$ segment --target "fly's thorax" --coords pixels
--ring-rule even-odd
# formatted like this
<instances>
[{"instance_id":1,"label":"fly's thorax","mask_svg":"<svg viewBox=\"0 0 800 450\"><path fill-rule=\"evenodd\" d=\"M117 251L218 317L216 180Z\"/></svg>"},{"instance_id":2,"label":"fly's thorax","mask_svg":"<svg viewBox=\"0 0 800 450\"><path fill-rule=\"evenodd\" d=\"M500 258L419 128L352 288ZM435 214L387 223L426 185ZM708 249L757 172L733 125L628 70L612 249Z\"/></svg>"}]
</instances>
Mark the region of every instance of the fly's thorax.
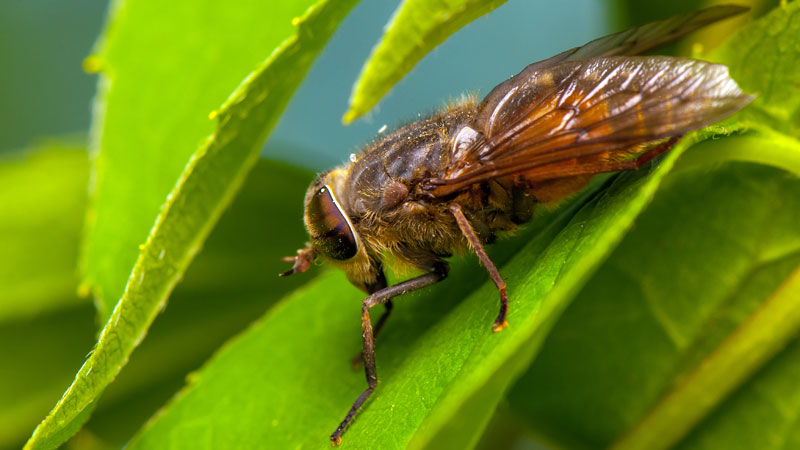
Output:
<instances>
[{"instance_id":1,"label":"fly's thorax","mask_svg":"<svg viewBox=\"0 0 800 450\"><path fill-rule=\"evenodd\" d=\"M473 98L466 98L448 106L432 116L405 125L391 132L384 134L364 148L362 152L352 156L347 172L347 180L342 193L347 198L345 201L356 216L368 217L376 213L384 213L402 205L407 200L413 201L420 183L427 178L439 178L455 157L452 150L453 139L457 132L471 122L476 113L476 106Z\"/></svg>"}]
</instances>

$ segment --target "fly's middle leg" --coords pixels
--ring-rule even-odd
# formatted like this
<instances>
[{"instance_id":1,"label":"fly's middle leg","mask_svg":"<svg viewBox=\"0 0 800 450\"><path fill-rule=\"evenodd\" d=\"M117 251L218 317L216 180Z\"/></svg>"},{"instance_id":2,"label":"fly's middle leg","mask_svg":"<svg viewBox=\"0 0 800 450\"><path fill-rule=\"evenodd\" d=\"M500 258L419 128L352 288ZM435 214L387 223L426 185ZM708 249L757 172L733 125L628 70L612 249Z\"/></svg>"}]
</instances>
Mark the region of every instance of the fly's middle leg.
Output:
<instances>
[{"instance_id":1,"label":"fly's middle leg","mask_svg":"<svg viewBox=\"0 0 800 450\"><path fill-rule=\"evenodd\" d=\"M505 283L496 267L486 253L479 239L472 226L464 214L460 205L454 203L450 205L450 210L463 234L487 271L498 290L500 295L500 309L492 327L493 332L498 332L509 326L506 318L508 311L508 302Z\"/></svg>"}]
</instances>

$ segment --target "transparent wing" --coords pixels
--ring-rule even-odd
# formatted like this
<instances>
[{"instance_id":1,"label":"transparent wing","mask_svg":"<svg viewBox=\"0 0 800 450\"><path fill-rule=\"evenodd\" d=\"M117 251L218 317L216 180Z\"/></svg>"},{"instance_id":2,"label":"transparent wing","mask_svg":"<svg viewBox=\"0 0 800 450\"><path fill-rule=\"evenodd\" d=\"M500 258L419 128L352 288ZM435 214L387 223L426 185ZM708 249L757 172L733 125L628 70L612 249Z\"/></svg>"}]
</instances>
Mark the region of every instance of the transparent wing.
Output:
<instances>
[{"instance_id":1,"label":"transparent wing","mask_svg":"<svg viewBox=\"0 0 800 450\"><path fill-rule=\"evenodd\" d=\"M482 110L493 110L506 94L523 80L539 71L567 61L584 60L599 57L619 56L623 55L630 56L640 55L653 50L705 26L732 16L747 12L749 8L736 5L720 5L685 14L677 15L661 21L654 22L594 40L580 47L574 48L542 61L530 64L520 73L494 88L485 98L482 103Z\"/></svg>"},{"instance_id":2,"label":"transparent wing","mask_svg":"<svg viewBox=\"0 0 800 450\"><path fill-rule=\"evenodd\" d=\"M748 103L753 98L744 94L730 77L725 66L691 59L660 56L644 57L614 56L564 62L531 73L508 91L495 105L481 105L472 127L465 128L454 138L452 162L441 178L427 180L425 184L434 196L445 196L471 184L506 175L523 174L530 179L545 179L563 176L551 169L571 160L576 163L593 161L592 154L613 159L615 152L624 155L624 151L648 142L679 135L725 118Z\"/></svg>"}]
</instances>

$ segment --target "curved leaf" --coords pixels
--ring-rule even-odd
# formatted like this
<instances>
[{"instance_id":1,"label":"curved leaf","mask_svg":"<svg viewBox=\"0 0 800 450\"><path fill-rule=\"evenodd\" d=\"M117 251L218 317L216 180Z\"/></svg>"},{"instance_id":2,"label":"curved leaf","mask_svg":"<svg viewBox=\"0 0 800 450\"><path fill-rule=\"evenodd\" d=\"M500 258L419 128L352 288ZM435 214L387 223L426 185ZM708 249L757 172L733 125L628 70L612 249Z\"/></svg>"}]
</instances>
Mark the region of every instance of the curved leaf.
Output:
<instances>
[{"instance_id":1,"label":"curved leaf","mask_svg":"<svg viewBox=\"0 0 800 450\"><path fill-rule=\"evenodd\" d=\"M308 10L302 18L294 21L298 29L273 54L225 103L218 114L219 122L216 132L192 158L167 200L141 251L122 298L103 329L95 350L77 374L74 382L48 416L36 429L25 448L51 448L60 444L86 420L90 410L103 390L114 378L126 362L131 352L144 337L151 322L166 303L166 299L257 158L261 145L305 73L339 22L354 4L355 0L323 1Z\"/></svg>"},{"instance_id":2,"label":"curved leaf","mask_svg":"<svg viewBox=\"0 0 800 450\"><path fill-rule=\"evenodd\" d=\"M402 78L428 53L465 25L503 4L507 0L404 0L395 12L380 42L374 49L364 66L351 94L349 108L343 118L343 122L349 123L367 112Z\"/></svg>"},{"instance_id":3,"label":"curved leaf","mask_svg":"<svg viewBox=\"0 0 800 450\"><path fill-rule=\"evenodd\" d=\"M95 295L101 324L107 320L123 293L140 252L139 246L145 242L168 196L174 189L189 161L218 126L208 115L217 110L255 69L261 66L268 55L299 32L292 22L314 4L314 0L291 0L276 2L242 0L233 5L225 2L184 0L171 2L115 0L99 53L88 58L84 65L90 70L100 70L99 97L94 114L94 158L92 194L83 255L84 275L83 286ZM287 81L299 82L303 72L287 71Z\"/></svg>"}]
</instances>

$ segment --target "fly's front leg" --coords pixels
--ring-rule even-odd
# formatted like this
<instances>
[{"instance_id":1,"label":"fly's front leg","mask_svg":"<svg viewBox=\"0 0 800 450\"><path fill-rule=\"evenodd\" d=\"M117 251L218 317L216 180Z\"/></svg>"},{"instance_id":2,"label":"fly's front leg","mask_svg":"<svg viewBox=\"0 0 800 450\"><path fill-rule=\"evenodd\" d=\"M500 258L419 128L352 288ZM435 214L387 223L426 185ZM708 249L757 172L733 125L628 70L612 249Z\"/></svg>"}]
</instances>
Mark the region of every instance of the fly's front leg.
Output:
<instances>
[{"instance_id":1,"label":"fly's front leg","mask_svg":"<svg viewBox=\"0 0 800 450\"><path fill-rule=\"evenodd\" d=\"M364 288L369 295L373 294L386 288L388 284L385 275L382 265L378 263L377 275L374 282L366 284ZM391 300L387 300L384 304L385 309L374 328L373 335L373 339L376 339L387 320L393 307ZM363 361L363 352L359 351L352 359L352 365L354 369L358 369Z\"/></svg>"},{"instance_id":2,"label":"fly's front leg","mask_svg":"<svg viewBox=\"0 0 800 450\"><path fill-rule=\"evenodd\" d=\"M344 419L330 437L332 445L337 445L341 443L341 436L352 421L356 413L373 392L378 383L375 361L374 340L373 328L370 319L369 310L375 305L388 303L394 297L435 284L445 278L448 272L448 267L446 263L442 262L437 264L432 272L414 278L379 290L371 294L363 300L361 321L362 325L363 347L362 351L368 388L360 394L348 412Z\"/></svg>"},{"instance_id":3,"label":"fly's front leg","mask_svg":"<svg viewBox=\"0 0 800 450\"><path fill-rule=\"evenodd\" d=\"M393 304L391 300L387 300L384 304L385 310L378 320L377 324L374 328L373 339L377 339L378 336L381 330L384 326L393 308ZM363 352L358 352L352 360L352 365L354 369L358 369L363 361Z\"/></svg>"},{"instance_id":4,"label":"fly's front leg","mask_svg":"<svg viewBox=\"0 0 800 450\"><path fill-rule=\"evenodd\" d=\"M500 294L500 308L499 313L494 322L492 328L493 332L499 332L508 326L506 319L508 308L508 303L506 289L506 285L499 272L486 253L477 235L469 222L465 216L460 205L454 203L450 206L450 210L463 234L494 282Z\"/></svg>"}]
</instances>

